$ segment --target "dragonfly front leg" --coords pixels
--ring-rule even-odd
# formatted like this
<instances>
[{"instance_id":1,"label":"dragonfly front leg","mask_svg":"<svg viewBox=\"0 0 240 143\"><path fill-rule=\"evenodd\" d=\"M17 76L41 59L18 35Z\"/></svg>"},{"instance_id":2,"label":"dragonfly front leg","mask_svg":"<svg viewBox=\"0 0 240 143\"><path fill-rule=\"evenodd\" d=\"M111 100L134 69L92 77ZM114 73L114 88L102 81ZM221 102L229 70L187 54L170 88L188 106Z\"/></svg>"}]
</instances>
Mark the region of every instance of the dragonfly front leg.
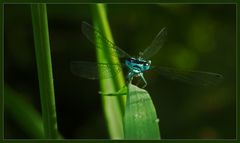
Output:
<instances>
[{"instance_id":1,"label":"dragonfly front leg","mask_svg":"<svg viewBox=\"0 0 240 143\"><path fill-rule=\"evenodd\" d=\"M134 75L135 74L131 71L130 71L127 76L127 79L129 83L131 83L133 79Z\"/></svg>"},{"instance_id":2,"label":"dragonfly front leg","mask_svg":"<svg viewBox=\"0 0 240 143\"><path fill-rule=\"evenodd\" d=\"M132 81L134 76L138 76L139 77L143 80L144 84L142 87L143 88L145 88L147 85L147 83L143 75L143 73L139 73L137 74L133 72L129 72L127 78L130 84ZM137 84L138 86L138 84L140 81L140 79Z\"/></svg>"},{"instance_id":3,"label":"dragonfly front leg","mask_svg":"<svg viewBox=\"0 0 240 143\"><path fill-rule=\"evenodd\" d=\"M147 86L147 83L143 75L143 73L141 73L139 74L142 79L144 83L144 86L141 87L144 88Z\"/></svg>"}]
</instances>

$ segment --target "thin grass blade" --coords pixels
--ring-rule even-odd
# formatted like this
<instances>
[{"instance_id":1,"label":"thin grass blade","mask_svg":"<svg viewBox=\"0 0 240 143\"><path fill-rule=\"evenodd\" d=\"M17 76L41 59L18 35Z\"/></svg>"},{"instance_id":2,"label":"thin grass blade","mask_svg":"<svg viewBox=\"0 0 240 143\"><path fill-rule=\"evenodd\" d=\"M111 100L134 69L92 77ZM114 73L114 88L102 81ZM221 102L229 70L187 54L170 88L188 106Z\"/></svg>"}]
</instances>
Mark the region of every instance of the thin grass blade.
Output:
<instances>
[{"instance_id":1,"label":"thin grass blade","mask_svg":"<svg viewBox=\"0 0 240 143\"><path fill-rule=\"evenodd\" d=\"M4 75L3 70L4 72L3 61L3 56L4 58L3 54L4 56L3 52L4 54L3 49L3 37L2 39L3 35L3 24L4 12L4 8L3 6L5 5L1 4L0 5L0 12L1 10L0 19L0 28L1 26L0 30L1 28L0 32L1 34L0 38L1 36L0 41L0 105L3 105L3 84L4 78L3 73ZM3 119L2 115L4 114L1 114L0 117L0 140L3 139L3 133L4 135L3 126ZM1 106L0 109L0 113L3 113L3 106Z\"/></svg>"},{"instance_id":2,"label":"thin grass blade","mask_svg":"<svg viewBox=\"0 0 240 143\"><path fill-rule=\"evenodd\" d=\"M123 96L102 96L103 106L104 111L111 140L112 139L123 139L123 118L125 103L125 97ZM105 37L110 41L113 43L113 39L108 21L106 12L104 4L96 4L92 6L93 10L93 20L94 26L95 28L100 30L104 37ZM100 81L99 79L100 84L101 92L106 93L114 93L118 91L120 89L125 86L125 83L123 75L122 70L119 71L117 75L112 78L106 79L104 79L104 69L100 67L99 69L100 77ZM103 43L102 39L97 35L95 35L95 37L97 41L96 43L101 43L103 44L98 44L95 46L102 46L96 48L97 52L97 59L98 63L120 64L118 59L117 56L112 56L117 54L115 50L107 45L107 46ZM118 70L114 67L113 66L112 71L116 71Z\"/></svg>"},{"instance_id":3,"label":"thin grass blade","mask_svg":"<svg viewBox=\"0 0 240 143\"><path fill-rule=\"evenodd\" d=\"M41 101L42 111L43 122L44 128L44 132L45 138L50 139L54 139L58 138L57 120L56 113L55 101L54 88L53 82L52 67L51 59L50 46L48 30L47 10L46 5L47 4L31 4L32 21L34 37L35 49L36 58L38 74L39 85Z\"/></svg>"}]
</instances>

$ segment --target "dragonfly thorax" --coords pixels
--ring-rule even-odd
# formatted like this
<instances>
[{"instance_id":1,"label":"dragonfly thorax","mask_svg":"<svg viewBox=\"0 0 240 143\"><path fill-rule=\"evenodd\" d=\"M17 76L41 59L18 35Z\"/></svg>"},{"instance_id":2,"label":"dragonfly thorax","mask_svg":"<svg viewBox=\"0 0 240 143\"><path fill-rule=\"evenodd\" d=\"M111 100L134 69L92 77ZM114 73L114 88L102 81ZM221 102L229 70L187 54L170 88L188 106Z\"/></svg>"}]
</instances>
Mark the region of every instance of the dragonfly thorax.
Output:
<instances>
[{"instance_id":1,"label":"dragonfly thorax","mask_svg":"<svg viewBox=\"0 0 240 143\"><path fill-rule=\"evenodd\" d=\"M130 70L130 71L136 73L134 74L138 74L150 69L151 61L149 60L145 60L141 58L135 58L131 57L133 58L127 58L125 62L127 66Z\"/></svg>"}]
</instances>

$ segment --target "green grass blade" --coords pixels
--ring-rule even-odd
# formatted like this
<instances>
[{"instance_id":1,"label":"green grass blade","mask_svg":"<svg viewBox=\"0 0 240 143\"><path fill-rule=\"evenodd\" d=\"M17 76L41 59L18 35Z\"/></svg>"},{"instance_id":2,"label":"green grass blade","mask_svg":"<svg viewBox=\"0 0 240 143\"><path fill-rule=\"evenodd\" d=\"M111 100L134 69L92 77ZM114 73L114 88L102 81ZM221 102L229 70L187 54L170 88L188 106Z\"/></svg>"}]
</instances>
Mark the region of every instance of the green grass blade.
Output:
<instances>
[{"instance_id":1,"label":"green grass blade","mask_svg":"<svg viewBox=\"0 0 240 143\"><path fill-rule=\"evenodd\" d=\"M17 92L5 85L5 100L4 105L5 103L5 109L8 114L9 115L14 119L25 132L27 134L32 138L42 139L44 136L43 125L42 120L40 115L34 108L24 97L25 96Z\"/></svg>"},{"instance_id":2,"label":"green grass blade","mask_svg":"<svg viewBox=\"0 0 240 143\"><path fill-rule=\"evenodd\" d=\"M41 100L42 112L43 122L44 128L45 138L52 139L58 138L57 137L57 124L55 104L54 89L52 71L50 48L49 40L48 27L47 15L46 4L31 4L32 21L33 27L34 36L35 48L36 59L37 63L38 75Z\"/></svg>"},{"instance_id":3,"label":"green grass blade","mask_svg":"<svg viewBox=\"0 0 240 143\"><path fill-rule=\"evenodd\" d=\"M3 4L0 4L0 12L1 10L0 19L0 30L1 28L0 33L1 33L0 40L0 114L1 112L0 119L0 140L3 139L3 115L2 117L3 113L2 115L3 111L3 86L4 82L3 84L3 77L4 79L3 74L4 69L3 60L4 60L3 55L4 51L3 53L3 21L4 11Z\"/></svg>"},{"instance_id":4,"label":"green grass blade","mask_svg":"<svg viewBox=\"0 0 240 143\"><path fill-rule=\"evenodd\" d=\"M146 90L139 88L135 85L129 84L128 88L128 92L127 101L124 119L124 133L125 139L160 139L160 133L158 123L159 119L157 118L156 111L150 96Z\"/></svg>"},{"instance_id":5,"label":"green grass blade","mask_svg":"<svg viewBox=\"0 0 240 143\"><path fill-rule=\"evenodd\" d=\"M125 97L123 96L102 96L103 106L109 132L111 139L123 139L123 118L125 102ZM102 31L103 35L109 40L113 42L113 39L108 21L106 12L104 4L95 4L97 5L93 5L93 18L94 26L97 28ZM100 68L99 70L100 74L100 87L102 92L105 93L115 93L125 85L124 78L122 72L119 73L119 75L111 79L101 79L101 75L104 71L103 72ZM119 63L119 61L117 57L112 56L114 51L111 48L107 47L99 47L101 48L96 48L97 50L97 61L100 63ZM116 69L112 69L113 72ZM95 40L99 40L101 39L97 39Z\"/></svg>"}]
</instances>

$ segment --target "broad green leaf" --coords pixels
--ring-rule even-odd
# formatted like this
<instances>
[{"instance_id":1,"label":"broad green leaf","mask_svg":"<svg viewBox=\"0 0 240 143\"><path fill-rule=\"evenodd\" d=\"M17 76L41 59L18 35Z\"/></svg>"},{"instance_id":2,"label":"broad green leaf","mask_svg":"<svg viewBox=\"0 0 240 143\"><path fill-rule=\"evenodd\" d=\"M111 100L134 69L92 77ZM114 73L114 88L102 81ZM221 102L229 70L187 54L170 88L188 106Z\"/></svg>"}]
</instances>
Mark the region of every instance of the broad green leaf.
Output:
<instances>
[{"instance_id":1,"label":"broad green leaf","mask_svg":"<svg viewBox=\"0 0 240 143\"><path fill-rule=\"evenodd\" d=\"M124 133L125 139L160 139L160 133L158 124L159 120L157 117L155 108L152 101L150 96L147 91L136 86L130 83L128 86L128 90L127 101L125 110L124 123Z\"/></svg>"}]
</instances>

